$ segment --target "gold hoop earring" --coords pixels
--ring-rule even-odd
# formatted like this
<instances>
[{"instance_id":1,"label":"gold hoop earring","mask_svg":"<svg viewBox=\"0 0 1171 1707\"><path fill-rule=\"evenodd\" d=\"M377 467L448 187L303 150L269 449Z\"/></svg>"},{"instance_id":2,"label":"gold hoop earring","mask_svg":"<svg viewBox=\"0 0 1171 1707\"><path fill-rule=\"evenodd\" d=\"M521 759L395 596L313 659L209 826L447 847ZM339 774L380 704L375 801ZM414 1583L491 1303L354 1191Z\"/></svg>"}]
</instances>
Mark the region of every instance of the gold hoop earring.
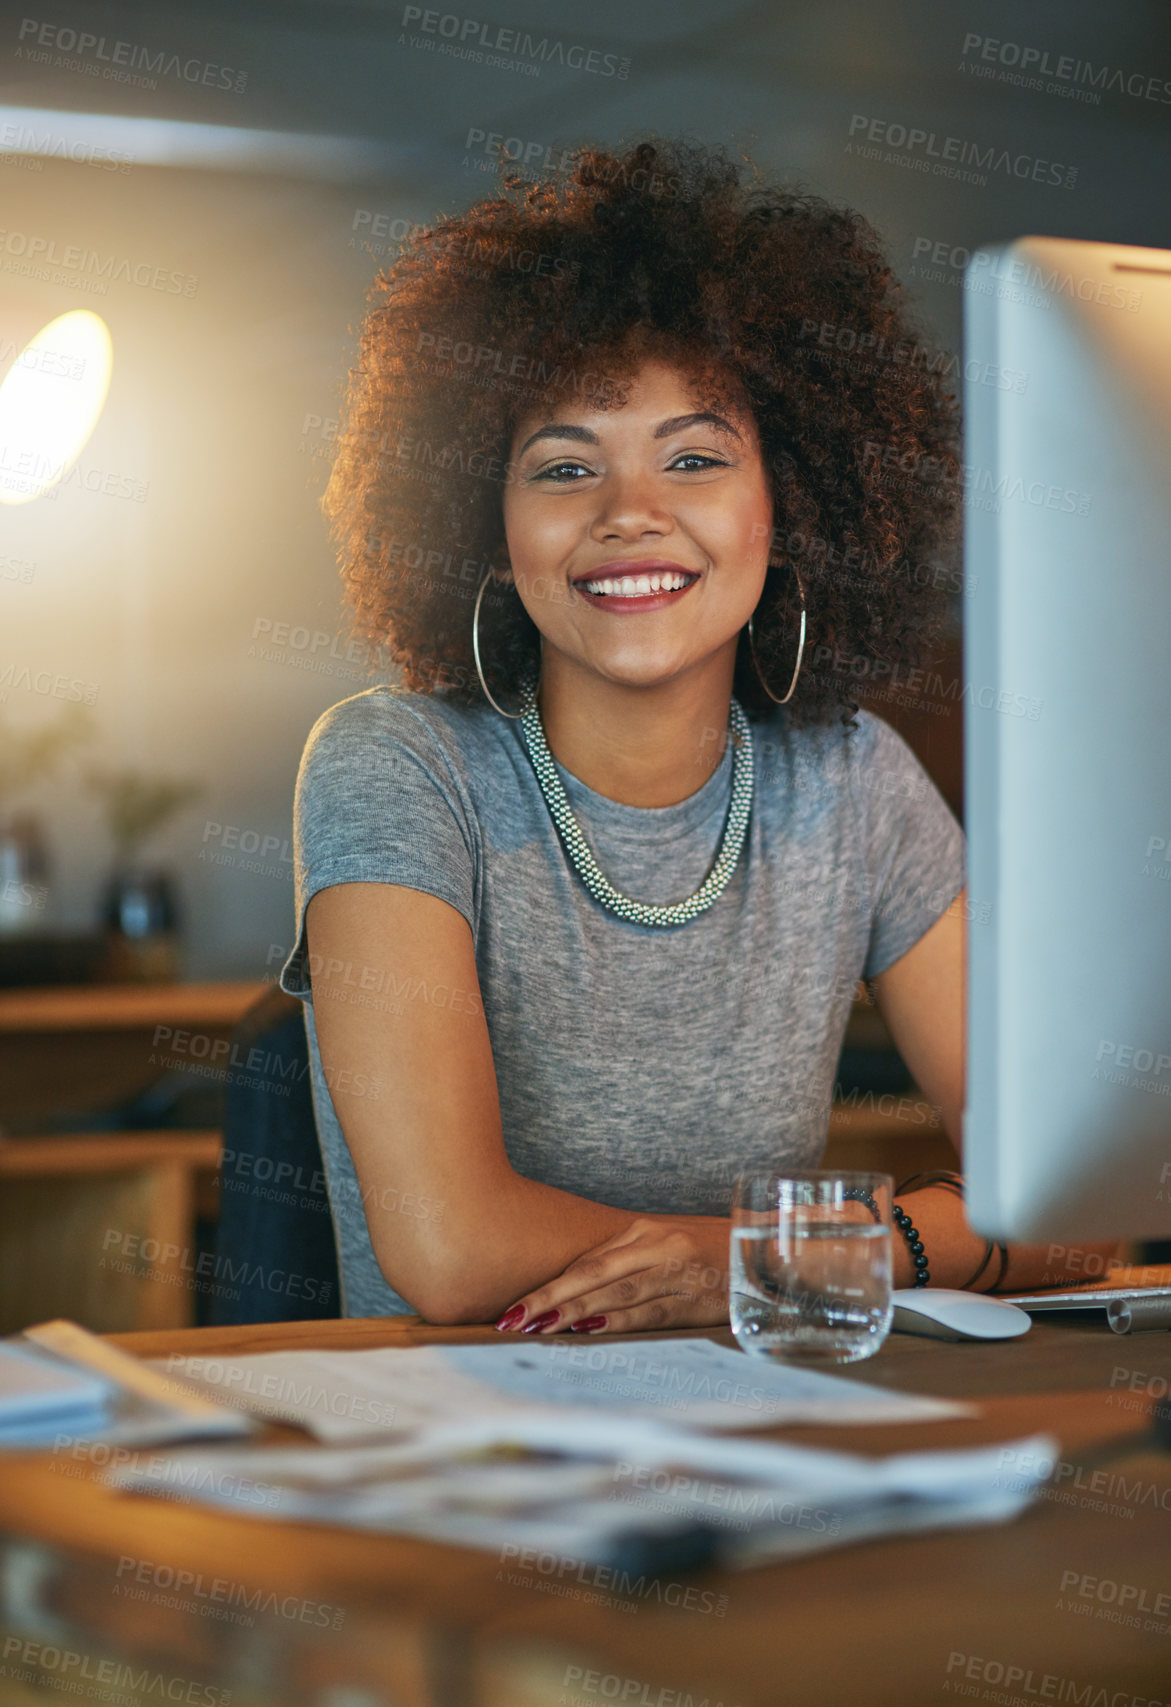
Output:
<instances>
[{"instance_id":1,"label":"gold hoop earring","mask_svg":"<svg viewBox=\"0 0 1171 1707\"><path fill-rule=\"evenodd\" d=\"M797 682L802 663L806 634L806 604L803 586L797 568L792 565L792 571L796 580L801 599L801 612L799 630L799 638L796 663L788 690L783 698L778 698L770 689L762 674L755 651L754 640L753 618L750 616L747 626L751 656L758 678L768 697L778 704L786 704L792 696Z\"/></svg>"},{"instance_id":2,"label":"gold hoop earring","mask_svg":"<svg viewBox=\"0 0 1171 1707\"><path fill-rule=\"evenodd\" d=\"M489 581L493 576L490 567L478 589L473 612L472 635L473 652L476 670L483 693L494 709L505 718L516 719L524 717L539 682L539 672L537 681L526 686L522 708L518 713L508 713L495 699L488 688L484 675L481 662L478 631L481 600Z\"/></svg>"}]
</instances>

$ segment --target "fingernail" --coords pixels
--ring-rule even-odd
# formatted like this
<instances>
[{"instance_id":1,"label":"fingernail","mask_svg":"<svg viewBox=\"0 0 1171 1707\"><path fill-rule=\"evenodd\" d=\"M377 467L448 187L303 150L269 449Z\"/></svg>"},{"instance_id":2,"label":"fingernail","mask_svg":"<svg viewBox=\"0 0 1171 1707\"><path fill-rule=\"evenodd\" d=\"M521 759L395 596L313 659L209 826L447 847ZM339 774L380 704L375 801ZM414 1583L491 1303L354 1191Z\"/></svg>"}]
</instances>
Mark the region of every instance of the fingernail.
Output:
<instances>
[{"instance_id":1,"label":"fingernail","mask_svg":"<svg viewBox=\"0 0 1171 1707\"><path fill-rule=\"evenodd\" d=\"M516 1327L525 1316L525 1306L521 1304L515 1304L506 1311L496 1324L497 1330L504 1330Z\"/></svg>"},{"instance_id":2,"label":"fingernail","mask_svg":"<svg viewBox=\"0 0 1171 1707\"><path fill-rule=\"evenodd\" d=\"M599 1330L606 1325L607 1318L602 1314L581 1319L571 1325L571 1332L589 1332Z\"/></svg>"},{"instance_id":3,"label":"fingernail","mask_svg":"<svg viewBox=\"0 0 1171 1707\"><path fill-rule=\"evenodd\" d=\"M538 1331L555 1323L560 1317L560 1311L556 1309L546 1312L533 1319L523 1330L526 1334Z\"/></svg>"}]
</instances>

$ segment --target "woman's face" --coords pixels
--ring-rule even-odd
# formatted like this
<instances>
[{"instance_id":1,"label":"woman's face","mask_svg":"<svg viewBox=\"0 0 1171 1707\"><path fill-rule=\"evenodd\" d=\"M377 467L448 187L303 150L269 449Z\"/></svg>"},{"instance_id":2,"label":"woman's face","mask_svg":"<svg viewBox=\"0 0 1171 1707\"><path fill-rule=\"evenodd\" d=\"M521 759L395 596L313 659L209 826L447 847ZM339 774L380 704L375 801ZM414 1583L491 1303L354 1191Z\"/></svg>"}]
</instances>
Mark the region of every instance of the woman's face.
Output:
<instances>
[{"instance_id":1,"label":"woman's face","mask_svg":"<svg viewBox=\"0 0 1171 1707\"><path fill-rule=\"evenodd\" d=\"M624 406L599 412L572 400L530 412L518 422L511 448L512 476L504 491L503 512L509 557L520 598L542 636L542 670L559 663L578 666L626 686L651 686L713 663L731 673L737 636L757 605L766 574L773 505L751 413L724 410L718 418L702 413L686 376L662 361L649 359L639 368Z\"/></svg>"}]
</instances>

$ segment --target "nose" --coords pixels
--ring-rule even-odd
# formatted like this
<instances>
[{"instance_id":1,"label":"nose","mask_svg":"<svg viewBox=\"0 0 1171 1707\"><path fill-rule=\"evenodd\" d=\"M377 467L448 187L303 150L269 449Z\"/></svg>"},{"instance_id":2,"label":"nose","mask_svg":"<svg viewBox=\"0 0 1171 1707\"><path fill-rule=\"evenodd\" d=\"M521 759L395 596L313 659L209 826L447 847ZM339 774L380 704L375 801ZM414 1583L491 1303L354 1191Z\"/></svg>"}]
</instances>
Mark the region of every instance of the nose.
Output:
<instances>
[{"instance_id":1,"label":"nose","mask_svg":"<svg viewBox=\"0 0 1171 1707\"><path fill-rule=\"evenodd\" d=\"M653 480L644 473L633 471L625 475L613 473L598 487L596 512L590 526L591 538L600 543L618 540L635 541L647 535L663 537L673 531L675 524L670 512L662 507L661 496L655 491Z\"/></svg>"}]
</instances>

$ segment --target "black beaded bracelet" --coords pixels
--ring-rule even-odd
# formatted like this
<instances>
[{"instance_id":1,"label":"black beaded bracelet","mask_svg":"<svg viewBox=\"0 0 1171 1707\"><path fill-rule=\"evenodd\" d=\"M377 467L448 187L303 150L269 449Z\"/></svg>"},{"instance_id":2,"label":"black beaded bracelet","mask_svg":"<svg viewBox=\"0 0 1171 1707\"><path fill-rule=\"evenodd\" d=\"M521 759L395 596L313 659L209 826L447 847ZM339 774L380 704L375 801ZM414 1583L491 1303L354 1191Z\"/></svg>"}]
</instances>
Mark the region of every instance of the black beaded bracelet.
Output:
<instances>
[{"instance_id":1,"label":"black beaded bracelet","mask_svg":"<svg viewBox=\"0 0 1171 1707\"><path fill-rule=\"evenodd\" d=\"M966 1194L964 1176L951 1170L936 1170L929 1172L917 1172L895 1186L895 1195L902 1194L912 1187L917 1190L932 1185L953 1190L963 1200ZM1009 1258L1007 1245L1003 1242L987 1238L982 1260L973 1274L961 1284L960 1290L972 1289L987 1269L995 1248L999 1255L999 1268L996 1278L986 1292L993 1294L1003 1282Z\"/></svg>"},{"instance_id":2,"label":"black beaded bracelet","mask_svg":"<svg viewBox=\"0 0 1171 1707\"><path fill-rule=\"evenodd\" d=\"M908 1244L915 1271L913 1287L917 1288L926 1287L930 1281L928 1260L923 1243L908 1214L892 1201L892 1217ZM845 1198L865 1203L877 1222L881 1219L877 1204L872 1194L860 1188L847 1188L843 1194Z\"/></svg>"},{"instance_id":3,"label":"black beaded bracelet","mask_svg":"<svg viewBox=\"0 0 1171 1707\"><path fill-rule=\"evenodd\" d=\"M929 1284L930 1276L925 1248L917 1230L912 1223L911 1217L896 1204L892 1204L892 1216L907 1241L915 1268L914 1288L925 1287Z\"/></svg>"}]
</instances>

